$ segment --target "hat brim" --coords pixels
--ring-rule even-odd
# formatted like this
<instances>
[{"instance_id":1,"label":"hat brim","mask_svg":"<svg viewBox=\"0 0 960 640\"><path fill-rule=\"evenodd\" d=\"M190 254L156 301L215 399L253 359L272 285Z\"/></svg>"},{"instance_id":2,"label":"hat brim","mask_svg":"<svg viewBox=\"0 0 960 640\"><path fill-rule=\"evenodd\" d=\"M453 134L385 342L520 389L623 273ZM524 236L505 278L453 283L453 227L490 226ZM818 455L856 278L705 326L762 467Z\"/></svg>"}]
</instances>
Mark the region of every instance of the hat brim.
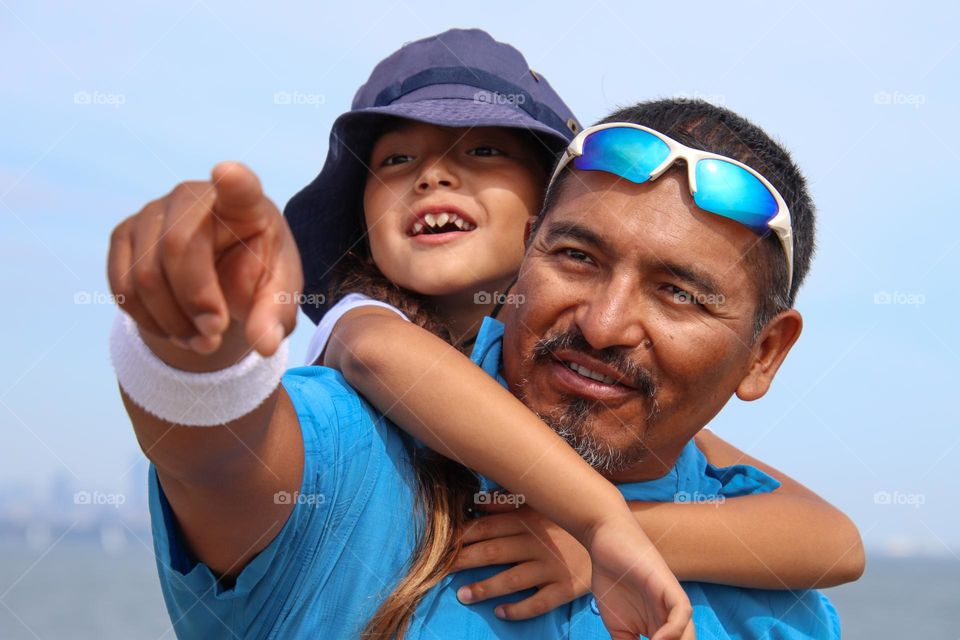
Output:
<instances>
[{"instance_id":1,"label":"hat brim","mask_svg":"<svg viewBox=\"0 0 960 640\"><path fill-rule=\"evenodd\" d=\"M540 122L518 107L508 104L500 104L482 100L461 98L446 98L442 99L430 99L355 110L344 114L338 121L343 123L372 114L397 117L439 126L454 127L503 127L527 130L545 136L552 144L551 151L559 151L568 144L568 139L563 138L556 130Z\"/></svg>"}]
</instances>

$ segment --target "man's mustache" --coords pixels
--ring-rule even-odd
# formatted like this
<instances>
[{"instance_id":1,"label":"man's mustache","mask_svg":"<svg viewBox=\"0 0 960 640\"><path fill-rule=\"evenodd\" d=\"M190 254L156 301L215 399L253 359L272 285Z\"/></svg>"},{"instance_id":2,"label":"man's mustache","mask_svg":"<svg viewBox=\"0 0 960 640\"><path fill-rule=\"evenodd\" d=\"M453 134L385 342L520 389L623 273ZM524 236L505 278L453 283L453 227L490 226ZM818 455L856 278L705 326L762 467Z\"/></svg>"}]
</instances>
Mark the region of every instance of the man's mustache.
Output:
<instances>
[{"instance_id":1,"label":"man's mustache","mask_svg":"<svg viewBox=\"0 0 960 640\"><path fill-rule=\"evenodd\" d=\"M618 372L622 381L634 387L643 395L651 399L655 397L657 389L651 373L646 369L629 358L621 348L609 347L602 350L597 350L592 347L582 333L576 330L572 330L555 336L542 338L535 343L532 350L533 361L539 363L549 360L556 359L555 352L563 350L570 350L579 352L589 356L605 364Z\"/></svg>"}]
</instances>

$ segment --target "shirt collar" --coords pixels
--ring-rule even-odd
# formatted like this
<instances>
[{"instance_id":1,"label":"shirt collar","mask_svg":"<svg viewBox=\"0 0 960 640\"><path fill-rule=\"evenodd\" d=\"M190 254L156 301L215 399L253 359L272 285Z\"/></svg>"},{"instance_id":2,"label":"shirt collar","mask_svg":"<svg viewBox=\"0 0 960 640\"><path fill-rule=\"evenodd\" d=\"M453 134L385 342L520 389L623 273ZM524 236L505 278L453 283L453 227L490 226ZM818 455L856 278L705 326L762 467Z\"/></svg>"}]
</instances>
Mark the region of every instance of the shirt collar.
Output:
<instances>
[{"instance_id":1,"label":"shirt collar","mask_svg":"<svg viewBox=\"0 0 960 640\"><path fill-rule=\"evenodd\" d=\"M480 366L489 375L493 377L504 387L508 386L500 371L501 366L502 342L505 324L489 316L484 318L477 334L471 354L471 360Z\"/></svg>"}]
</instances>

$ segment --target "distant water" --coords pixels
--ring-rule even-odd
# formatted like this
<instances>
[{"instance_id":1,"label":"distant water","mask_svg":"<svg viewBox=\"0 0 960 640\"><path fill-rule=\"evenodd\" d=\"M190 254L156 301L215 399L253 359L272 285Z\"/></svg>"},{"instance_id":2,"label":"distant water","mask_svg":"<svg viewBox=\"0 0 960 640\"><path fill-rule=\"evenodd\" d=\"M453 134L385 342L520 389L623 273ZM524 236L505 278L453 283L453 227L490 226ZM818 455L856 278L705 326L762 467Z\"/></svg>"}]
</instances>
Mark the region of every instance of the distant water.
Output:
<instances>
[{"instance_id":1,"label":"distant water","mask_svg":"<svg viewBox=\"0 0 960 640\"><path fill-rule=\"evenodd\" d=\"M942 558L899 558L869 557L865 574L858 582L825 591L840 613L844 640L877 640L881 639L928 640L960 640L960 559L949 556Z\"/></svg>"},{"instance_id":2,"label":"distant water","mask_svg":"<svg viewBox=\"0 0 960 640\"><path fill-rule=\"evenodd\" d=\"M124 549L107 553L98 543L63 540L45 555L40 551L28 550L25 545L0 544L0 637L4 640L121 640L171 640L175 638L162 598L152 550L136 541L129 542Z\"/></svg>"},{"instance_id":3,"label":"distant water","mask_svg":"<svg viewBox=\"0 0 960 640\"><path fill-rule=\"evenodd\" d=\"M62 541L46 555L11 543L0 543L0 637L4 640L135 640L173 640L174 636L162 599L151 550L134 541L123 550L106 553L97 544ZM952 557L944 559L905 559L871 558L866 574L860 582L826 592L841 613L845 640L907 639L912 640L960 640L960 561Z\"/></svg>"}]
</instances>

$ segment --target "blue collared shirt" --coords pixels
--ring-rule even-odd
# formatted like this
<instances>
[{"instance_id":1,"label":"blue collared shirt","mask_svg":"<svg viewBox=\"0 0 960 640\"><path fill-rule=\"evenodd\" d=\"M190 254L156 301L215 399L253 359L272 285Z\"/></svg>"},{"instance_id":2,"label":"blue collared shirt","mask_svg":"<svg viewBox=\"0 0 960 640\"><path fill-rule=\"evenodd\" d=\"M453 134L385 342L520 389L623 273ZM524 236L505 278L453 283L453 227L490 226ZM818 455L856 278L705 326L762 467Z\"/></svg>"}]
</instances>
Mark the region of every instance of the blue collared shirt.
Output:
<instances>
[{"instance_id":1,"label":"blue collared shirt","mask_svg":"<svg viewBox=\"0 0 960 640\"><path fill-rule=\"evenodd\" d=\"M157 563L164 598L178 638L355 638L404 573L416 543L415 477L409 460L410 439L354 391L337 371L321 367L303 367L289 370L282 383L297 412L304 443L304 478L293 509L277 537L247 565L229 588L219 584L208 567L191 558L152 466L150 474L150 506ZM518 600L529 594L516 594L468 606L456 600L456 589L501 571L502 566L463 571L446 577L424 597L417 609L408 636L412 640L532 638L609 639L590 594L531 620L506 622L492 615L496 604ZM775 591L744 589L703 583L683 583L694 607L694 617L699 639L824 639L840 637L838 616L829 601L816 591ZM714 500L771 491L780 483L752 467L741 465L723 469L713 467L691 441L669 474L655 480L618 485L626 499L651 501ZM472 359L504 385L499 372L503 324L487 317L477 337Z\"/></svg>"}]
</instances>

